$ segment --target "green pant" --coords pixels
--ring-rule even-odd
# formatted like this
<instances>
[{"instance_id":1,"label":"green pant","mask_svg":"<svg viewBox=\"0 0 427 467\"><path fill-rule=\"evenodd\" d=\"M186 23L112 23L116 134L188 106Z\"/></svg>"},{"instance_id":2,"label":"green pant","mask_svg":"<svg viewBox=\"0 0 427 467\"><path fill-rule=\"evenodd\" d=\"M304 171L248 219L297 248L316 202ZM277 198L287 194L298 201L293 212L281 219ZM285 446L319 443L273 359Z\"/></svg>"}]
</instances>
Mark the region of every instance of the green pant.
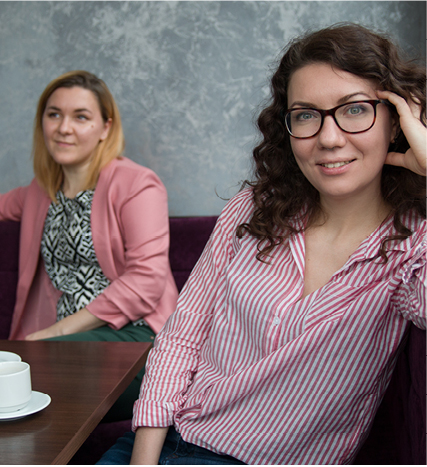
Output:
<instances>
[{"instance_id":1,"label":"green pant","mask_svg":"<svg viewBox=\"0 0 427 467\"><path fill-rule=\"evenodd\" d=\"M118 330L114 330L107 326L103 326L94 330L47 339L45 340L64 341L109 341L114 342L118 341L131 342L154 342L155 334L148 326L136 326L129 324ZM118 399L104 418L102 422L109 422L122 420L126 420L132 418L133 410L133 403L137 400L145 368L143 368L137 375L128 387Z\"/></svg>"}]
</instances>

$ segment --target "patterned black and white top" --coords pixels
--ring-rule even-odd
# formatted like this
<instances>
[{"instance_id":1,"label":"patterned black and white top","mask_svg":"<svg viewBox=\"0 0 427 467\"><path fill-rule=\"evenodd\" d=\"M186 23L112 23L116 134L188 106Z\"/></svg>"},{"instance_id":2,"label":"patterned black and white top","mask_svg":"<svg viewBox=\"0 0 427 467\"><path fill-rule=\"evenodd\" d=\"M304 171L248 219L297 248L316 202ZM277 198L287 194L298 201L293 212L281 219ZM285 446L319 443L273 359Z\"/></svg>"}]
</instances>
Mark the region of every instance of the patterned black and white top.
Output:
<instances>
[{"instance_id":1,"label":"patterned black and white top","mask_svg":"<svg viewBox=\"0 0 427 467\"><path fill-rule=\"evenodd\" d=\"M76 312L87 305L107 287L110 283L103 273L96 257L93 243L90 219L94 190L81 191L74 199L67 198L60 190L57 194L57 203L51 204L45 221L41 245L41 252L44 262L46 271L55 288L63 292L57 304L57 321Z\"/></svg>"}]
</instances>

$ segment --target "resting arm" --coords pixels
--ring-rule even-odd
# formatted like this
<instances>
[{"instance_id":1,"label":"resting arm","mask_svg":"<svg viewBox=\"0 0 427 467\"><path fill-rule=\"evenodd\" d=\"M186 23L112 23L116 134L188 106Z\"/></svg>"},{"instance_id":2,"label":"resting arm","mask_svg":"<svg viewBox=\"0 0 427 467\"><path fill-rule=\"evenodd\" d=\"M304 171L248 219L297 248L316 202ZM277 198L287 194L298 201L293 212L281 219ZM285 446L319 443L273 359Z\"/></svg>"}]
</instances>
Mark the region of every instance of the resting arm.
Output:
<instances>
[{"instance_id":1,"label":"resting arm","mask_svg":"<svg viewBox=\"0 0 427 467\"><path fill-rule=\"evenodd\" d=\"M108 207L108 216L116 222L114 232L99 231L101 223L94 224L93 238L95 250L102 269L111 282L109 286L88 305L87 309L100 319L106 321L113 329L119 329L129 322L144 318L156 312L160 300L164 293L175 293L171 313L175 307L177 292L171 277L168 254L169 248L169 227L167 191L156 175L152 171L134 175L128 174L126 188L120 187L120 192ZM114 259L105 260L113 251Z\"/></svg>"},{"instance_id":2,"label":"resting arm","mask_svg":"<svg viewBox=\"0 0 427 467\"><path fill-rule=\"evenodd\" d=\"M413 98L406 100L402 97L390 91L377 91L378 98L387 99L396 107L399 118L399 125L411 147L404 153L391 152L387 154L386 164L403 167L421 176L426 176L427 142L425 121L421 121L421 105ZM426 325L426 244L424 240L416 251L412 260L408 262L403 278L403 283L396 292L394 299L401 314L407 319L412 321L418 327L425 329ZM413 238L417 236L425 238L425 225Z\"/></svg>"}]
</instances>

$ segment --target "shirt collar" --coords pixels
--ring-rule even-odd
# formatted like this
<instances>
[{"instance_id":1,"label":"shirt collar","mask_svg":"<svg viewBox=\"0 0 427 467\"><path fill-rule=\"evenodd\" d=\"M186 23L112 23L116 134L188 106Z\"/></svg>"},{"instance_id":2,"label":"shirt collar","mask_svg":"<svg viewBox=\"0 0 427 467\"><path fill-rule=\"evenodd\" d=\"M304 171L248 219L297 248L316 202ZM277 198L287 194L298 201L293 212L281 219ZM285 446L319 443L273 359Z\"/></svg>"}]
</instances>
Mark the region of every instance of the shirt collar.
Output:
<instances>
[{"instance_id":1,"label":"shirt collar","mask_svg":"<svg viewBox=\"0 0 427 467\"><path fill-rule=\"evenodd\" d=\"M395 235L399 235L393 224L393 216L391 216L372 233L367 239L364 255L365 259L370 259L378 255L378 253L385 238ZM416 232L416 225L410 227L414 233L403 240L397 239L388 241L385 245L385 251L399 251L406 252L412 249L415 244L418 243L420 234Z\"/></svg>"},{"instance_id":2,"label":"shirt collar","mask_svg":"<svg viewBox=\"0 0 427 467\"><path fill-rule=\"evenodd\" d=\"M390 216L373 232L363 241L351 256L346 264L347 266L351 263L358 261L362 261L372 259L378 256L384 239L392 235L398 235L398 233L394 227L393 222L393 216ZM390 240L385 245L385 251L400 251L405 252L410 250L419 240L419 234L415 233L404 240ZM301 236L302 241L304 233L300 231L305 227L305 218L301 216L297 218L293 218L290 225L300 232L297 236ZM291 242L297 241L297 239L291 237Z\"/></svg>"}]
</instances>

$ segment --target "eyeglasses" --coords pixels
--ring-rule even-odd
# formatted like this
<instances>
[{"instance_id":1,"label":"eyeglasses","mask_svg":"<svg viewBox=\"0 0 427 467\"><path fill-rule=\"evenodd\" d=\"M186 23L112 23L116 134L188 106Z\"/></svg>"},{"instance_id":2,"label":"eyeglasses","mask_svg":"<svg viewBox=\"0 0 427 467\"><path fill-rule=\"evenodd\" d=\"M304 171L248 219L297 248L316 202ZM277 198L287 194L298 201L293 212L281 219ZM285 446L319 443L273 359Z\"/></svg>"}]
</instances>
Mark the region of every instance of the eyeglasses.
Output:
<instances>
[{"instance_id":1,"label":"eyeglasses","mask_svg":"<svg viewBox=\"0 0 427 467\"><path fill-rule=\"evenodd\" d=\"M296 108L285 111L284 117L287 129L291 136L295 138L301 139L313 137L319 133L323 125L325 117L329 115L333 117L334 121L341 130L347 133L361 133L369 130L374 125L376 118L376 106L381 103L388 105L388 102L383 100L363 100L340 105L328 110L317 109L313 108Z\"/></svg>"}]
</instances>

